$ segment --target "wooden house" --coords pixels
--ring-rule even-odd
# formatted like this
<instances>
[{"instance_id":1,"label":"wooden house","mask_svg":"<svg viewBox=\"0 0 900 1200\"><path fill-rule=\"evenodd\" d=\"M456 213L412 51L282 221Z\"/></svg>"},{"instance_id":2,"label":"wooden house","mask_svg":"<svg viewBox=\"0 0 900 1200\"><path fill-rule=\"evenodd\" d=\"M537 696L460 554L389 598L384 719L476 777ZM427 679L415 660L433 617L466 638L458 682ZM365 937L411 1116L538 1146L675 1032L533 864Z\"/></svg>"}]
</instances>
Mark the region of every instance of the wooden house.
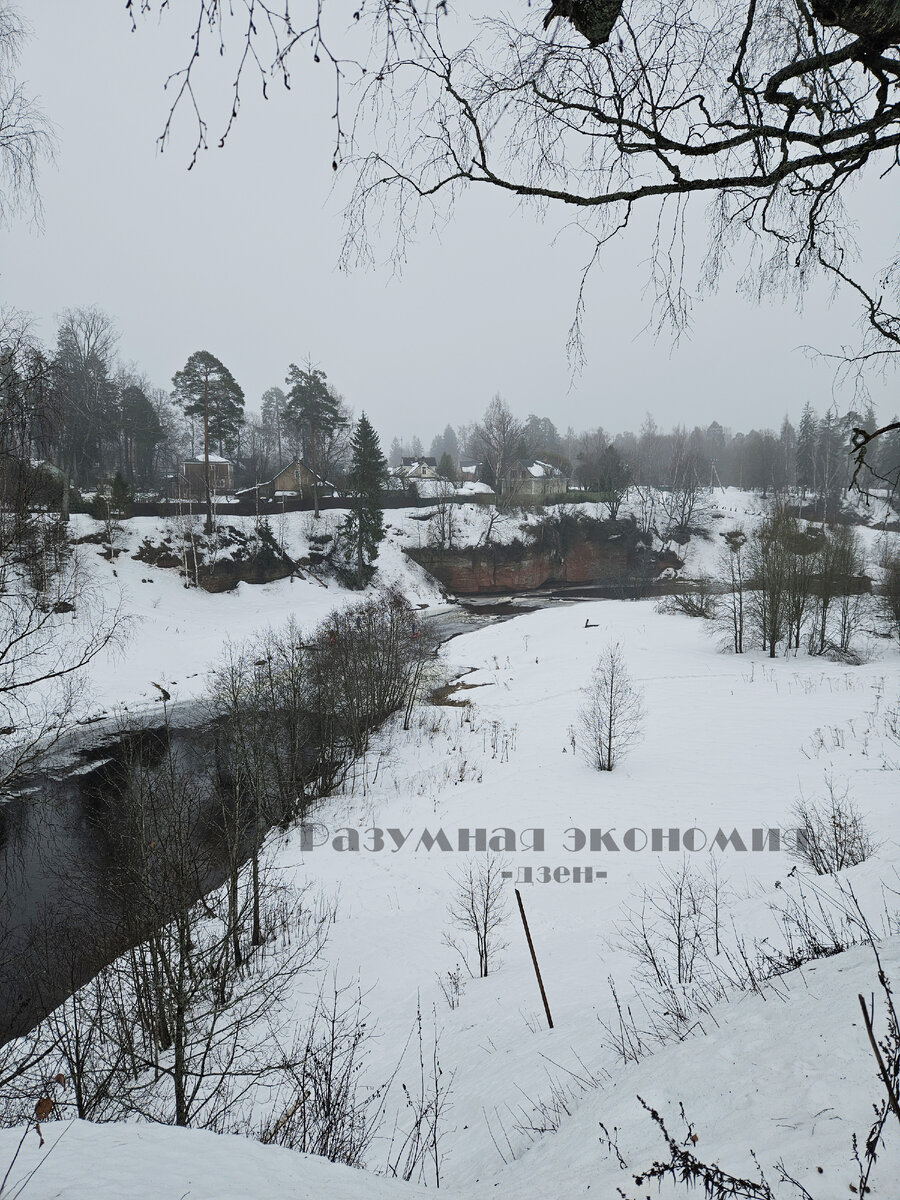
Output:
<instances>
[{"instance_id":1,"label":"wooden house","mask_svg":"<svg viewBox=\"0 0 900 1200\"><path fill-rule=\"evenodd\" d=\"M507 470L500 481L502 493L536 497L545 497L564 493L568 486L568 479L557 466L538 460L515 460Z\"/></svg>"},{"instance_id":2,"label":"wooden house","mask_svg":"<svg viewBox=\"0 0 900 1200\"><path fill-rule=\"evenodd\" d=\"M206 500L206 466L205 457L201 454L185 460L179 463L172 485L174 493L178 498L200 500ZM234 465L230 460L211 452L209 456L209 484L211 493L215 496L230 495L234 489Z\"/></svg>"},{"instance_id":3,"label":"wooden house","mask_svg":"<svg viewBox=\"0 0 900 1200\"><path fill-rule=\"evenodd\" d=\"M270 499L281 497L299 498L305 500L312 499L314 484L318 478L318 494L320 499L330 497L335 494L334 486L314 473L299 459L295 459L284 467L270 480L242 490L238 495L242 497L249 497L257 492L261 498Z\"/></svg>"},{"instance_id":4,"label":"wooden house","mask_svg":"<svg viewBox=\"0 0 900 1200\"><path fill-rule=\"evenodd\" d=\"M437 460L433 457L403 457L398 472L408 482L419 480L440 478L437 468Z\"/></svg>"}]
</instances>

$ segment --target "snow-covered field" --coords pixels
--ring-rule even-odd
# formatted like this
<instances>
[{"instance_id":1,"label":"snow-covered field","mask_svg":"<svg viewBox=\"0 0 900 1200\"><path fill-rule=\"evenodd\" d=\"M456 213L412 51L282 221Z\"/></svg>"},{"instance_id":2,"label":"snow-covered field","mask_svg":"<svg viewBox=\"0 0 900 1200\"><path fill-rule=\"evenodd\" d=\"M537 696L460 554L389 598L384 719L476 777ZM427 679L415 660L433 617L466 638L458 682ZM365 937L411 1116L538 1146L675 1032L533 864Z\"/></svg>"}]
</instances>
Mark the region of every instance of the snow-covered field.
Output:
<instances>
[{"instance_id":1,"label":"snow-covered field","mask_svg":"<svg viewBox=\"0 0 900 1200\"><path fill-rule=\"evenodd\" d=\"M864 635L864 664L852 667L822 659L723 655L701 621L658 613L653 603L602 601L544 609L455 638L442 649L443 670L467 705L422 707L405 733L399 719L383 731L346 793L328 800L316 815L313 850L298 830L271 836L276 870L338 898L337 917L321 967L343 982L359 979L375 1031L365 1071L372 1085L392 1075L421 1008L429 1044L436 1031L449 1104L441 1138L441 1189L456 1198L606 1196L684 1195L670 1184L634 1184L633 1175L668 1153L637 1095L661 1112L679 1143L693 1132L693 1152L739 1175L755 1177L754 1152L777 1197L796 1195L779 1177L778 1162L818 1200L846 1197L857 1181L850 1140L864 1141L880 1090L856 995L876 993L876 1013L884 1025L874 956L865 946L811 962L758 993L738 992L697 1019L684 1040L661 1046L638 1063L624 1063L615 1048L616 1011L610 977L624 1006L640 1004L634 961L618 930L645 890L672 889L660 872L679 872L688 857L702 874L714 856L721 874L723 941L782 938L776 914L811 885L784 850L753 849L754 830L787 829L795 800L824 795L827 778L852 796L880 846L875 858L845 874L884 941L884 965L900 980L900 843L895 819L900 747L885 731L885 715L900 697L897 644ZM420 1195L420 1189L240 1139L158 1127L46 1122L43 1150L30 1132L6 1184L9 1194L29 1197L324 1197L338 1199ZM155 680L181 699L196 695L222 644L292 615L311 625L351 594L309 578L215 594L184 588L174 572L150 568L122 553L113 565L97 558L136 622L123 656L98 666L93 704L152 704ZM497 968L485 979L465 979L458 1007L449 1007L439 981L461 961L445 942L455 874L466 862L458 830L515 830L505 866L520 885L556 1028L548 1030L513 897ZM594 662L609 642L618 642L647 708L643 740L613 773L596 773L575 753L570 734ZM423 534L413 514L397 513L380 562L381 582L398 582L416 604L443 604L438 588L401 554L401 546ZM404 1117L403 1083L414 1088L420 1064L414 1047L402 1060L388 1105L385 1137L374 1142L369 1165L383 1169L394 1114ZM873 1179L872 1196L898 1195L900 1131L894 1123ZM641 848L654 831L693 830L693 844L731 839L721 852ZM718 528L759 515L759 501L733 492L717 498ZM690 543L686 574L712 569L717 537ZM301 553L310 529L299 513L284 534L290 552ZM597 849L570 850L573 829L607 833ZM0 1179L22 1133L0 1132ZM463 513L470 543L477 542L485 511L474 506ZM314 989L306 978L292 999L299 1021ZM520 831L544 830L544 851L526 848ZM128 536L135 547L156 524L131 521ZM452 849L425 848L442 829ZM867 551L875 559L879 538L864 529Z\"/></svg>"}]
</instances>

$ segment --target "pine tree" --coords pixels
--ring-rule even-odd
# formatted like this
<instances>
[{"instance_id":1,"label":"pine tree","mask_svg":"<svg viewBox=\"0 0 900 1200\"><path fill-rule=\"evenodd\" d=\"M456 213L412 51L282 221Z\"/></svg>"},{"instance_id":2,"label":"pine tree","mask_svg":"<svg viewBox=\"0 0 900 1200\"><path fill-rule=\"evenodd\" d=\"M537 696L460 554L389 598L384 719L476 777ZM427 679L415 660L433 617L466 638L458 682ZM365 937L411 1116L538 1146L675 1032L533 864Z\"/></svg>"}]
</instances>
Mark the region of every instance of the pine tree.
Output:
<instances>
[{"instance_id":1,"label":"pine tree","mask_svg":"<svg viewBox=\"0 0 900 1200\"><path fill-rule=\"evenodd\" d=\"M459 442L455 431L452 426L448 424L445 428L443 435L443 452L449 455L455 464L459 460L460 451Z\"/></svg>"},{"instance_id":2,"label":"pine tree","mask_svg":"<svg viewBox=\"0 0 900 1200\"><path fill-rule=\"evenodd\" d=\"M319 518L318 470L319 452L322 440L332 435L342 422L341 404L339 399L328 386L325 373L311 364L308 359L305 370L290 363L286 381L290 388L284 412L286 420L293 424L299 433L304 450L309 452L309 465L314 476L313 485L314 511L315 519Z\"/></svg>"},{"instance_id":3,"label":"pine tree","mask_svg":"<svg viewBox=\"0 0 900 1200\"><path fill-rule=\"evenodd\" d=\"M343 558L348 581L357 587L364 587L372 577L379 546L385 535L385 529L381 501L381 491L386 487L388 471L377 433L363 412L354 431L351 444L352 464L348 480L351 494L351 510L338 529L338 546Z\"/></svg>"},{"instance_id":4,"label":"pine tree","mask_svg":"<svg viewBox=\"0 0 900 1200\"><path fill-rule=\"evenodd\" d=\"M208 423L205 441L207 449L215 442L221 454L236 436L244 418L244 392L226 366L208 351L197 351L190 356L182 370L173 377L174 398L186 415L203 417Z\"/></svg>"},{"instance_id":5,"label":"pine tree","mask_svg":"<svg viewBox=\"0 0 900 1200\"><path fill-rule=\"evenodd\" d=\"M243 421L244 393L226 366L208 351L196 351L188 359L184 368L173 376L174 399L187 416L202 416L204 420L205 497L207 510L206 527L208 533L213 529L209 461L211 439L218 443L220 454L225 444L236 437Z\"/></svg>"}]
</instances>

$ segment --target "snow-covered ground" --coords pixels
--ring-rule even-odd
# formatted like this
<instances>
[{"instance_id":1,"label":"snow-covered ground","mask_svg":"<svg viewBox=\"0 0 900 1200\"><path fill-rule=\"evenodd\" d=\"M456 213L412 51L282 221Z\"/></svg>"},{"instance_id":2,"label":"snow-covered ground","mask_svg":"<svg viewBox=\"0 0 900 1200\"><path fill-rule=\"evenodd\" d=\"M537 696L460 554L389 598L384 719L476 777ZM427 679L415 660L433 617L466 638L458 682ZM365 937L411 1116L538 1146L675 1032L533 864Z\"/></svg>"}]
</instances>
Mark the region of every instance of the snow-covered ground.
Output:
<instances>
[{"instance_id":1,"label":"snow-covered ground","mask_svg":"<svg viewBox=\"0 0 900 1200\"><path fill-rule=\"evenodd\" d=\"M104 558L98 545L86 544L78 548L110 607L120 601L129 625L123 649L98 658L91 666L90 702L85 716L109 711L120 704L133 709L160 702L153 681L165 687L176 702L195 698L205 688L207 668L220 656L226 641L238 642L271 625L280 626L293 616L303 628L312 628L338 606L358 600L360 594L341 587L333 580L308 573L262 585L239 583L233 591L212 594L198 587L186 587L178 569L154 567L133 557L146 538L157 545L172 528L167 519L138 517L125 522L114 546L122 551L113 561ZM413 604L432 606L444 603L438 584L401 552L406 538L392 528L381 548L378 583L383 586L398 585ZM328 510L317 523L310 513L294 513L272 518L273 531L294 559L308 555L310 534L333 534L344 514L339 510ZM103 526L85 515L72 517L72 538L98 533ZM235 516L227 523L251 533L255 519Z\"/></svg>"},{"instance_id":2,"label":"snow-covered ground","mask_svg":"<svg viewBox=\"0 0 900 1200\"><path fill-rule=\"evenodd\" d=\"M852 667L813 658L722 655L702 621L658 613L651 601L554 606L455 638L442 651L443 668L465 706L424 706L405 733L398 719L382 732L347 793L328 800L316 815L315 850L296 830L269 840L279 872L339 898L337 916L322 966L342 981L360 980L374 1029L365 1076L374 1085L395 1070L421 1005L428 1039L438 1030L440 1063L451 1097L442 1137L442 1191L473 1200L501 1194L522 1200L589 1195L684 1195L671 1185L633 1184L632 1175L667 1155L661 1137L636 1097L659 1109L679 1143L687 1136L678 1104L691 1122L694 1152L738 1174L754 1176L753 1151L779 1198L795 1194L778 1180L778 1161L819 1200L845 1197L856 1184L850 1138L864 1142L880 1090L856 995L873 993L884 1030L874 957L865 946L811 963L757 994L738 993L699 1019L685 1040L662 1046L638 1063L622 1063L608 1029L617 1026L610 977L624 1006L639 1004L633 959L617 930L644 890L666 888L661 869L680 870L682 852L635 848L655 829L741 836L716 855L723 883L723 931L779 945L778 911L809 887L783 850L752 850L753 829L789 828L795 800L824 794L827 777L850 792L880 846L874 859L846 873L878 931L895 935L900 848L895 817L900 746L885 733L885 712L900 699L897 644L864 635L865 663ZM419 1189L239 1139L148 1126L96 1126L49 1121L43 1150L30 1132L6 1186L14 1196L22 1179L30 1197L322 1197L331 1200L420 1195ZM293 614L310 625L351 594L308 578L210 596L124 554L96 570L113 572L138 623L122 658L95 671L96 703L150 702L156 680L180 698L196 694L221 644ZM461 959L445 942L455 874L469 857L459 849L459 830L544 830L545 849L509 848L507 868L520 884L555 1023L549 1031L511 894L505 947L488 979L466 979L458 1007L450 1009L439 982ZM613 773L597 774L573 750L570 731L596 658L610 642L618 642L647 708L643 740ZM400 549L425 533L414 512L393 514L379 569L420 604L441 604L440 592ZM900 1131L894 1123L874 1178L872 1196L894 1197L900 1172ZM714 530L759 517L759 501L731 492L719 498ZM419 1071L415 1051L401 1064L388 1108L387 1133ZM690 543L686 574L709 568L717 549L714 539ZM570 851L571 829L606 831L602 849ZM300 553L310 530L299 513L284 535L290 552ZM900 982L900 939L886 937L884 964ZM475 506L463 513L472 545L484 527L485 511ZM0 1132L0 1178L22 1134ZM310 982L304 979L292 1001L299 1019L308 1008ZM385 1166L387 1141L377 1138L369 1157L373 1171ZM712 856L705 848L687 856L704 872ZM442 829L453 849L424 848ZM557 1132L536 1133L555 1106ZM128 535L136 546L149 529L134 521ZM575 867L607 875L573 883ZM361 832L361 849L346 849L349 829ZM876 558L879 537L864 529L867 549ZM384 831L385 848L373 850L373 827ZM511 535L519 516L499 522ZM600 1122L628 1166L622 1168Z\"/></svg>"},{"instance_id":3,"label":"snow-covered ground","mask_svg":"<svg viewBox=\"0 0 900 1200\"><path fill-rule=\"evenodd\" d=\"M159 702L152 680L164 686L176 700L191 699L202 691L206 669L217 658L226 639L238 641L271 624L280 624L293 615L305 628L316 624L337 606L359 598L330 579L308 576L261 585L240 584L232 592L211 594L197 588L186 588L177 570L153 567L132 557L145 538L158 543L171 528L171 522L158 518L134 518L124 524L116 544L124 551L111 562L102 557L97 546L86 545L81 548L110 603L121 595L124 610L130 618L130 636L123 652L103 657L92 666L91 712L107 711L118 703L133 706ZM440 586L402 552L404 546L421 547L429 543L428 509L392 510L386 514L388 533L379 553L377 585L398 585L414 604L432 608L445 603ZM732 489L716 489L705 502L710 538L695 538L678 552L685 558L684 576L717 573L722 543L718 534L740 523L751 529L766 511L766 503L757 496ZM498 514L490 505L467 504L454 507L454 542L461 547L479 545L488 535L496 543L510 542L542 518L539 513L515 510ZM269 518L275 535L295 560L309 553L311 535L333 534L344 514L339 510L325 510L317 522L310 513L290 513ZM858 529L877 578L882 535L870 527ZM72 518L72 537L99 532L101 524L83 515ZM865 510L860 501L861 512L873 525L884 516L882 503ZM582 504L572 507L590 516L604 516L604 508L596 504ZM235 516L228 523L251 532L255 519ZM640 509L635 498L621 508L623 517Z\"/></svg>"},{"instance_id":4,"label":"snow-covered ground","mask_svg":"<svg viewBox=\"0 0 900 1200\"><path fill-rule=\"evenodd\" d=\"M818 1200L843 1200L857 1191L858 1174L852 1162L852 1137L864 1140L879 1092L855 996L873 988L871 952L856 948L839 957L815 963L795 974L782 998L748 997L717 1014L718 1024L704 1036L664 1048L648 1060L623 1071L576 1104L557 1132L546 1134L517 1160L485 1170L477 1183L443 1183L440 1192L451 1200L487 1200L500 1194L514 1200L558 1200L625 1195L636 1200L649 1196L666 1200L698 1194L667 1181L636 1186L632 1177L667 1155L663 1139L639 1103L638 1095L660 1112L674 1137L703 1158L740 1177L758 1178L754 1154L779 1199L796 1200L798 1193L779 1181L778 1162ZM435 1192L241 1138L153 1125L94 1124L46 1121L42 1148L34 1131L28 1132L3 1193L35 1200L282 1200L412 1200ZM900 1131L890 1125L871 1185L872 1196L895 1200L900 1173ZM0 1130L0 1162L5 1170L18 1148L21 1131ZM900 950L894 940L884 960L895 979L900 972ZM484 1080L483 1100L488 1113L493 1099L490 1080ZM624 1168L606 1138L613 1139ZM691 1128L680 1118L681 1103Z\"/></svg>"},{"instance_id":5,"label":"snow-covered ground","mask_svg":"<svg viewBox=\"0 0 900 1200\"><path fill-rule=\"evenodd\" d=\"M444 1069L455 1070L452 1118L445 1142L445 1179L467 1186L502 1168L502 1155L522 1154L530 1139L513 1128L553 1086L587 1070L611 1086L620 1068L602 1024L615 1022L607 976L615 976L629 1001L631 961L614 934L625 903L659 882L660 863L679 867L681 854L641 851L568 852L567 829L602 828L623 848L627 829L700 829L710 837L737 829L749 847L753 828L786 828L797 795L821 795L826 771L847 782L883 845L877 870L890 871L900 856L892 814L898 778L881 757L882 739L866 718L898 695L896 650L857 669L807 661L720 655L699 622L657 614L650 603L604 602L542 611L453 640L444 651L449 670L463 676L474 708L437 710L411 735L385 735L388 762L364 796L333 803L318 819L330 829L378 827L412 833L402 851L340 852L327 845L305 854L289 836L279 852L279 861L341 893L341 913L328 952L344 971L375 987L369 998L385 1047L399 1045L414 1018L416 993L437 1010ZM422 830L444 828L455 846L458 828L544 828L547 851L510 853L510 867L590 867L608 872L606 881L536 883L522 888L557 1028L547 1031L522 931L511 921L502 970L467 984L459 1009L449 1011L434 976L454 967L457 957L441 943L460 853L413 848ZM644 690L647 713L644 743L611 774L597 774L572 753L568 733L595 656L610 639L619 641L634 678ZM728 916L746 937L776 936L767 903L795 887L785 853L726 850L719 859L733 891ZM672 1090L664 1079L648 1100L662 1102ZM699 1062L712 1053L699 1043L690 1052ZM869 961L868 989L876 977Z\"/></svg>"}]
</instances>

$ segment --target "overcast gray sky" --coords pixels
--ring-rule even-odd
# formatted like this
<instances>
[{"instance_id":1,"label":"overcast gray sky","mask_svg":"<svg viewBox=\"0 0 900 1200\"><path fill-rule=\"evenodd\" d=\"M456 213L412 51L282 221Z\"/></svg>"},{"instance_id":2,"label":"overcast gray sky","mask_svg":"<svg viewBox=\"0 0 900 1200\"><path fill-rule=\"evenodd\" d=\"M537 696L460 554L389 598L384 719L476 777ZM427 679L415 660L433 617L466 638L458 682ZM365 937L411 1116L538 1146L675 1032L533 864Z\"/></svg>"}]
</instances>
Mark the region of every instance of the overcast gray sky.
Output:
<instances>
[{"instance_id":1,"label":"overcast gray sky","mask_svg":"<svg viewBox=\"0 0 900 1200\"><path fill-rule=\"evenodd\" d=\"M21 222L0 234L0 299L33 313L40 336L53 342L56 313L68 306L95 304L116 318L121 333L120 354L143 369L163 388L194 349L207 349L227 362L255 408L265 387L283 382L287 364L310 355L357 412L365 408L385 437L419 435L426 442L445 425L476 420L493 394L500 391L519 414L549 415L559 427L637 428L648 410L661 426L721 421L737 429L779 425L785 412L796 420L806 399L823 411L834 398L845 409L851 396L834 392L832 367L809 359L798 347L834 348L853 339L854 304L813 293L801 314L792 303L752 305L735 293L733 280L696 309L693 337L676 349L641 332L648 315L641 266L647 252L640 227L612 248L588 287L584 371L573 382L565 351L580 267L590 248L562 213L541 222L506 196L483 193L466 196L440 237L425 231L399 277L387 266L345 274L337 269L347 185L331 172L331 81L298 58L292 92L275 87L267 104L249 96L225 150L210 149L188 173L192 140L185 113L164 155L155 146L169 109L164 76L184 60L186 45L176 20L151 21L133 35L121 1L31 0L23 9L34 30L21 69L56 125L60 143L57 163L43 174L44 229ZM897 239L898 187L891 177L862 198L863 238L887 254ZM882 417L899 407L895 377L872 391ZM212 145L228 111L224 94L209 109Z\"/></svg>"}]
</instances>

